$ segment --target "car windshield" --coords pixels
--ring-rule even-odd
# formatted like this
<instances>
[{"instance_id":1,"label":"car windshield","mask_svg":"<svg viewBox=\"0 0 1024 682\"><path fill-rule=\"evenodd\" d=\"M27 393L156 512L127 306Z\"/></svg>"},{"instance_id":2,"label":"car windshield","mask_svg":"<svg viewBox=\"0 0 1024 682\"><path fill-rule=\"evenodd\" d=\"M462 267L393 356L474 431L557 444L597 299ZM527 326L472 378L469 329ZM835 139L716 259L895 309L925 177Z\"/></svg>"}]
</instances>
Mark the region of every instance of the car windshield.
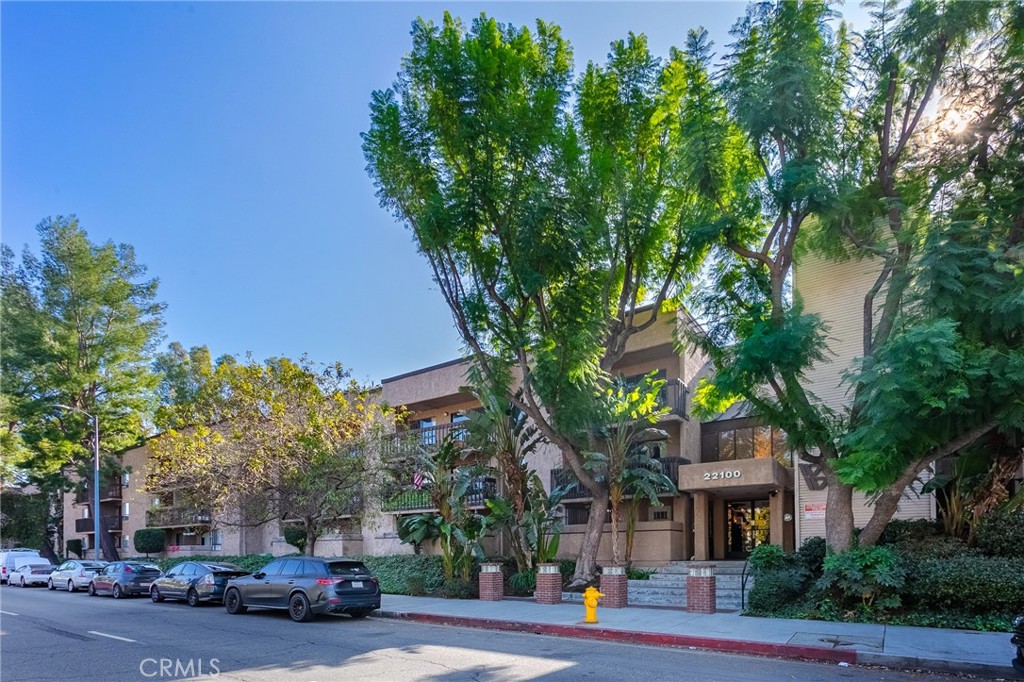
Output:
<instances>
[{"instance_id":1,"label":"car windshield","mask_svg":"<svg viewBox=\"0 0 1024 682\"><path fill-rule=\"evenodd\" d=\"M125 566L133 571L159 571L158 566L151 564L129 563Z\"/></svg>"},{"instance_id":2,"label":"car windshield","mask_svg":"<svg viewBox=\"0 0 1024 682\"><path fill-rule=\"evenodd\" d=\"M361 562L329 562L327 565L328 573L333 576L352 577L370 577L370 572Z\"/></svg>"}]
</instances>

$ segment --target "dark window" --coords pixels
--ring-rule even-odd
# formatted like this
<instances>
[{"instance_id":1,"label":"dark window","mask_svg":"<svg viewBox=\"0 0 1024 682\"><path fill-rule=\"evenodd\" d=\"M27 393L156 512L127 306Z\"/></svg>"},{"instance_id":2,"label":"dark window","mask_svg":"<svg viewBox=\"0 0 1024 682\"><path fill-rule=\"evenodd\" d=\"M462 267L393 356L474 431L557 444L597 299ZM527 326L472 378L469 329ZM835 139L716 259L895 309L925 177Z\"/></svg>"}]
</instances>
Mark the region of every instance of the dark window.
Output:
<instances>
[{"instance_id":1,"label":"dark window","mask_svg":"<svg viewBox=\"0 0 1024 682\"><path fill-rule=\"evenodd\" d=\"M264 573L267 576L275 576L280 574L284 561L275 561L263 568L260 572Z\"/></svg>"},{"instance_id":2,"label":"dark window","mask_svg":"<svg viewBox=\"0 0 1024 682\"><path fill-rule=\"evenodd\" d=\"M206 564L205 567L214 572L245 572L243 569L236 565L230 564Z\"/></svg>"},{"instance_id":3,"label":"dark window","mask_svg":"<svg viewBox=\"0 0 1024 682\"><path fill-rule=\"evenodd\" d=\"M770 458L772 454L771 427L759 426L754 428L753 435L753 457L756 459Z\"/></svg>"},{"instance_id":4,"label":"dark window","mask_svg":"<svg viewBox=\"0 0 1024 682\"><path fill-rule=\"evenodd\" d=\"M736 444L735 459L749 459L753 457L753 434L751 428L736 429Z\"/></svg>"},{"instance_id":5,"label":"dark window","mask_svg":"<svg viewBox=\"0 0 1024 682\"><path fill-rule=\"evenodd\" d=\"M330 575L334 576L349 577L367 577L371 575L369 571L361 562L343 562L335 561L327 564L327 568Z\"/></svg>"},{"instance_id":6,"label":"dark window","mask_svg":"<svg viewBox=\"0 0 1024 682\"><path fill-rule=\"evenodd\" d=\"M179 575L183 569L183 565L176 565L169 570L166 574L167 577Z\"/></svg>"},{"instance_id":7,"label":"dark window","mask_svg":"<svg viewBox=\"0 0 1024 682\"><path fill-rule=\"evenodd\" d=\"M702 435L701 458L701 462L715 462L719 460L718 447L718 433L706 433Z\"/></svg>"},{"instance_id":8,"label":"dark window","mask_svg":"<svg viewBox=\"0 0 1024 682\"><path fill-rule=\"evenodd\" d=\"M304 561L292 559L285 562L281 572L281 576L291 576L302 575Z\"/></svg>"},{"instance_id":9,"label":"dark window","mask_svg":"<svg viewBox=\"0 0 1024 682\"><path fill-rule=\"evenodd\" d=\"M735 459L736 452L735 445L735 431L724 431L719 434L719 461L730 461Z\"/></svg>"},{"instance_id":10,"label":"dark window","mask_svg":"<svg viewBox=\"0 0 1024 682\"><path fill-rule=\"evenodd\" d=\"M186 564L181 573L184 576L190 576L196 574L196 566L193 564Z\"/></svg>"}]
</instances>

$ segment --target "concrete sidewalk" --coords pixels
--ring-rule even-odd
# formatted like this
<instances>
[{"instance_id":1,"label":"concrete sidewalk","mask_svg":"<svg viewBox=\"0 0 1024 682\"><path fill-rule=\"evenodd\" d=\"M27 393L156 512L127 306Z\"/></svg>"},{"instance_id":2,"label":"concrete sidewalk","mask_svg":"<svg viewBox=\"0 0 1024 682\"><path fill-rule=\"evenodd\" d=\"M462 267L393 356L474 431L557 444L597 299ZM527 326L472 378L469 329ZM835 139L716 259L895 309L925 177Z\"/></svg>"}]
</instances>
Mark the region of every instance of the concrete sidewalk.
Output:
<instances>
[{"instance_id":1,"label":"concrete sidewalk","mask_svg":"<svg viewBox=\"0 0 1024 682\"><path fill-rule=\"evenodd\" d=\"M623 609L598 608L598 624L583 624L584 610L581 604L540 605L530 600L509 599L498 602L384 595L381 610L374 615L439 624L664 646L690 647L719 651L854 664L861 664L972 674L1011 679L1018 679L1010 664L1014 654L1009 633L988 633L930 628L743 617L737 613L695 614L681 609L630 607Z\"/></svg>"}]
</instances>

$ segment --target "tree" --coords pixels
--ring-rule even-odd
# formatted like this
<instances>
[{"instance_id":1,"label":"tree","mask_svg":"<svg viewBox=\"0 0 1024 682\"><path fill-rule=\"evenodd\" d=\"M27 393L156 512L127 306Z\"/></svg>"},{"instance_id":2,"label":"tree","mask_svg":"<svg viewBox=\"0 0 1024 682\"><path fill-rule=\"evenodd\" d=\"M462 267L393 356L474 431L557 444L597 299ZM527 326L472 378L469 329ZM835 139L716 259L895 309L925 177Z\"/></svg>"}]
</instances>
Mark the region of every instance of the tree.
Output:
<instances>
[{"instance_id":1,"label":"tree","mask_svg":"<svg viewBox=\"0 0 1024 682\"><path fill-rule=\"evenodd\" d=\"M144 528L135 531L133 541L136 551L144 553L147 557L151 553L158 553L164 551L165 537L164 529L158 528Z\"/></svg>"},{"instance_id":2,"label":"tree","mask_svg":"<svg viewBox=\"0 0 1024 682\"><path fill-rule=\"evenodd\" d=\"M675 198L671 161L677 140L672 134L662 90L662 65L639 35L612 44L606 66L590 65L574 85L571 49L555 25L538 21L534 32L480 17L467 28L447 13L441 26L421 20L413 23L413 45L392 88L372 94L370 127L362 146L382 204L411 229L478 371L529 417L592 496L591 513L576 566L577 582L594 577L609 489L584 469L585 453L593 449L588 429L598 408L594 396L610 382L610 373L633 335L664 320L663 311L675 298L679 278L693 269L702 254L688 251L682 237L688 214Z\"/></svg>"},{"instance_id":3,"label":"tree","mask_svg":"<svg viewBox=\"0 0 1024 682\"><path fill-rule=\"evenodd\" d=\"M145 434L157 379L149 365L150 355L161 334L163 305L156 300L158 280L144 278L147 269L137 261L130 245L92 244L74 216L45 219L38 227L41 254L37 257L26 248L19 261L6 245L0 255L0 321L5 333L0 361L0 385L5 413L5 438L15 434L24 447L23 470L52 499L92 478L93 426L85 415L56 408L59 403L99 416L104 475L120 472L116 457L111 455L136 444ZM117 557L108 533L101 534L101 547L108 560ZM56 557L48 538L43 547L51 558Z\"/></svg>"},{"instance_id":4,"label":"tree","mask_svg":"<svg viewBox=\"0 0 1024 682\"><path fill-rule=\"evenodd\" d=\"M4 490L0 495L0 533L6 546L13 546L31 548L42 548L50 539L50 513L48 496L42 493L28 494L20 490Z\"/></svg>"},{"instance_id":5,"label":"tree","mask_svg":"<svg viewBox=\"0 0 1024 682\"><path fill-rule=\"evenodd\" d=\"M695 33L672 67L681 89L680 127L703 135L689 134L683 160L708 219L702 235L713 246L712 286L694 298L710 333L699 340L715 362L718 373L698 397L708 411L717 409L742 396L761 417L785 430L799 457L820 467L827 481L826 540L833 551L849 547L853 537L853 486L875 494L873 517L858 539L862 545L876 542L909 484L936 459L958 451L997 426L991 393L972 379L985 362L981 345L964 355L955 322L939 319L921 287L928 278L929 254L950 254L939 242L945 219L941 196L952 187L937 165L937 136L924 123L937 92L950 89L973 46L996 38L996 3L933 3L881 4L871 29L855 45L843 25L833 31L828 4L812 2L753 5L734 30L737 40L720 82L711 77L710 48L703 34ZM816 249L836 259L861 258L878 264L878 278L864 299L862 356L847 378L852 390L851 406L835 412L807 390L802 373L825 358L827 331L819 318L804 313L799 298L793 295L791 273L798 248ZM1003 107L1015 97L1011 86L988 94ZM1001 69L998 58L976 65L979 74ZM1001 423L1009 425L1015 413L1009 409Z\"/></svg>"},{"instance_id":6,"label":"tree","mask_svg":"<svg viewBox=\"0 0 1024 682\"><path fill-rule=\"evenodd\" d=\"M339 528L346 518L360 520L380 478L369 450L390 419L391 411L368 390L352 381L339 364L318 368L304 358L297 362L282 358L241 363L225 358L205 377L200 395L217 396L212 400L188 403L165 414L169 422L192 423L181 430L171 428L150 443L157 466L147 486L152 493L171 493L185 505L216 510L227 525L258 526L276 519L301 526L305 534L304 551L312 556L319 536Z\"/></svg>"}]
</instances>

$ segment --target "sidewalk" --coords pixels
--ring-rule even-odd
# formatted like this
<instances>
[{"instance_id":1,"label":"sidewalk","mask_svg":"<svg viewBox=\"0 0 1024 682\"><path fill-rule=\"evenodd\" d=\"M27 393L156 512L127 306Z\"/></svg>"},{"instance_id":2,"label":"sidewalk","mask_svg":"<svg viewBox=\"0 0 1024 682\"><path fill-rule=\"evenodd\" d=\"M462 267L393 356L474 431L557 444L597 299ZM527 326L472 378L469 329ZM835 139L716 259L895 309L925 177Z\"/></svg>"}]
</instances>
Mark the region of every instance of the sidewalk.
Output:
<instances>
[{"instance_id":1,"label":"sidewalk","mask_svg":"<svg viewBox=\"0 0 1024 682\"><path fill-rule=\"evenodd\" d=\"M510 599L498 602L384 595L379 616L438 624L653 645L683 647L839 663L876 665L1017 679L1010 662L1014 655L1009 633L987 633L929 628L744 617L737 613L695 614L679 609L631 607L623 609L598 608L598 624L583 625L584 610L582 604L539 605L532 601Z\"/></svg>"}]
</instances>

